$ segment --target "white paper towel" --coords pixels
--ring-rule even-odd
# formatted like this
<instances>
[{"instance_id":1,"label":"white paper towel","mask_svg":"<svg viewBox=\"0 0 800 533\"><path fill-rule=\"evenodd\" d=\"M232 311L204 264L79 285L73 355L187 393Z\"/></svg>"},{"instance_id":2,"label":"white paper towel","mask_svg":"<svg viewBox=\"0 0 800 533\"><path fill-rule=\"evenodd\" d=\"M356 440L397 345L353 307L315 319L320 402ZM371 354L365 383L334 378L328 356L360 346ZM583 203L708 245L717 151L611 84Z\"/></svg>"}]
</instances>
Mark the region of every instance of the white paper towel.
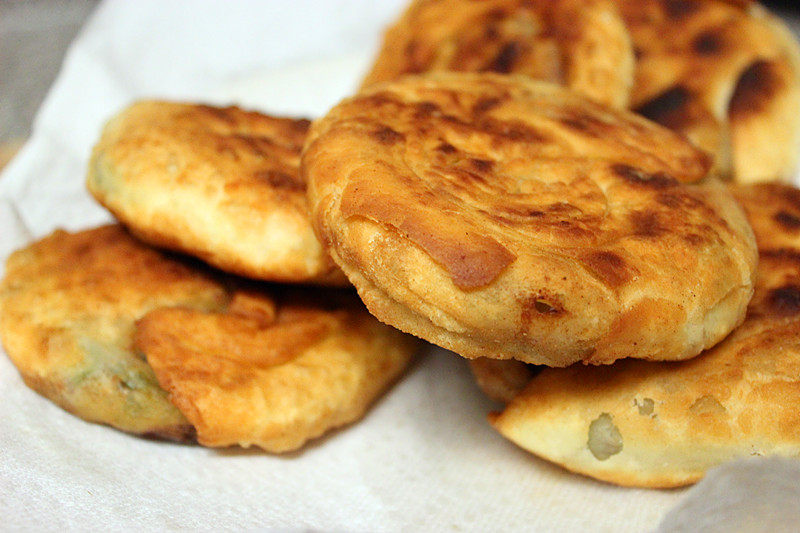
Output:
<instances>
[{"instance_id":1,"label":"white paper towel","mask_svg":"<svg viewBox=\"0 0 800 533\"><path fill-rule=\"evenodd\" d=\"M484 419L492 407L475 386L464 361L442 350L432 348L361 422L326 437L293 455L278 457L252 450L213 450L145 440L76 419L26 388L8 359L0 356L0 529L50 530L295 529L366 531L437 530L645 531L654 529L666 512L683 498L685 490L655 491L618 488L568 473L524 453L497 435ZM82 229L111 219L84 191L85 164L104 120L135 98L153 97L243 104L275 113L318 115L353 89L374 52L381 28L400 10L403 0L269 1L116 1L102 4L70 50L61 73L38 115L30 141L0 179L0 255L32 237L41 237L56 227Z\"/></svg>"}]
</instances>

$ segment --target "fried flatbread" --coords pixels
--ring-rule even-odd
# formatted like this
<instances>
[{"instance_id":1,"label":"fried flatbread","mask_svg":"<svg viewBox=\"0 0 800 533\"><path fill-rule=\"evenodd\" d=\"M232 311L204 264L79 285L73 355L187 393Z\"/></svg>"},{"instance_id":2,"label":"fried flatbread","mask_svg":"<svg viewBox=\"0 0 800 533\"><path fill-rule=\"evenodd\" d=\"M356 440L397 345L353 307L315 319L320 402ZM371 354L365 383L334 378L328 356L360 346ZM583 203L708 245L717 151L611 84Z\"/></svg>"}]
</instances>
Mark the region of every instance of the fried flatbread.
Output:
<instances>
[{"instance_id":1,"label":"fried flatbread","mask_svg":"<svg viewBox=\"0 0 800 533\"><path fill-rule=\"evenodd\" d=\"M418 341L373 319L353 292L329 289L286 289L215 274L200 264L168 256L136 241L120 226L108 226L72 234L60 231L12 255L0 291L0 334L9 356L29 386L67 410L88 421L104 423L128 432L181 440L196 440L207 446L256 445L273 452L290 451L326 431L358 419L409 363Z\"/></svg>"},{"instance_id":2,"label":"fried flatbread","mask_svg":"<svg viewBox=\"0 0 800 533\"><path fill-rule=\"evenodd\" d=\"M372 403L405 369L418 345L415 339L376 321L352 293L338 294L323 290L312 292L288 292L276 299L264 292L236 292L229 308L222 312L207 312L178 308L154 310L138 322L135 345L143 352L172 401L196 428L198 441L205 446L255 445L271 452L291 451L329 430L360 419Z\"/></svg>"},{"instance_id":3,"label":"fried flatbread","mask_svg":"<svg viewBox=\"0 0 800 533\"><path fill-rule=\"evenodd\" d=\"M800 456L800 257L800 191L782 184L743 185L733 191L744 206L755 232L760 255L756 288L745 322L721 343L692 360L676 363L621 361L608 367L592 368L577 365L564 369L544 369L501 413L490 418L498 431L518 445L567 469L616 484L649 487L670 487L693 483L702 477L707 470L726 461L755 455Z\"/></svg>"},{"instance_id":4,"label":"fried flatbread","mask_svg":"<svg viewBox=\"0 0 800 533\"><path fill-rule=\"evenodd\" d=\"M800 49L795 38L782 21L754 2L735 2L714 0L617 0L633 39L637 54L636 73L631 102L632 108L647 117L685 135L694 143L714 156L716 171L739 182L748 182L780 179L789 180L795 173L800 155Z\"/></svg>"},{"instance_id":5,"label":"fried flatbread","mask_svg":"<svg viewBox=\"0 0 800 533\"><path fill-rule=\"evenodd\" d=\"M414 0L393 26L387 30L382 47L370 72L362 83L364 87L383 81L392 80L406 74L445 70L481 72L515 73L564 85L600 102L622 108L628 103L634 70L634 57L630 36L612 0L547 0L535 2L516 0Z\"/></svg>"},{"instance_id":6,"label":"fried flatbread","mask_svg":"<svg viewBox=\"0 0 800 533\"><path fill-rule=\"evenodd\" d=\"M221 309L228 298L226 289L207 272L139 244L119 226L108 226L72 234L59 231L11 255L0 290L0 334L6 351L28 386L68 411L88 421L104 423L125 431L181 440L193 438L193 427L168 400L147 363L133 349L134 321L154 308L177 305L206 310Z\"/></svg>"},{"instance_id":7,"label":"fried flatbread","mask_svg":"<svg viewBox=\"0 0 800 533\"><path fill-rule=\"evenodd\" d=\"M751 229L731 194L715 180L705 180L708 158L676 134L630 113L610 110L556 86L522 77L448 72L407 78L374 87L339 104L313 125L302 159L315 230L376 318L469 358L486 357L563 367L577 361L601 364L628 357L668 360L689 358L718 342L742 320L751 293L757 255Z\"/></svg>"},{"instance_id":8,"label":"fried flatbread","mask_svg":"<svg viewBox=\"0 0 800 533\"><path fill-rule=\"evenodd\" d=\"M225 271L252 278L273 281L342 285L347 281L323 251L311 228L305 203L305 185L298 173L299 154L310 121L273 117L240 109L144 100L134 104L109 121L94 149L86 183L92 194L138 237L153 245L193 255Z\"/></svg>"}]
</instances>

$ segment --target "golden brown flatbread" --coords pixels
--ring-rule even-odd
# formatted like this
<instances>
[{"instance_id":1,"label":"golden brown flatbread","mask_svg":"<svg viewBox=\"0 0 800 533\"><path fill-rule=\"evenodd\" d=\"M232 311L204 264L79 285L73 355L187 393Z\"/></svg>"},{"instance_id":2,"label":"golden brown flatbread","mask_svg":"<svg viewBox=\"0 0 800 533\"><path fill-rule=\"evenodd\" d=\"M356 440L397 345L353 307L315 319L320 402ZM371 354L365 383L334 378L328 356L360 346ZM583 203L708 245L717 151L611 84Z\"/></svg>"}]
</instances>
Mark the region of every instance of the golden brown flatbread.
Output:
<instances>
[{"instance_id":1,"label":"golden brown flatbread","mask_svg":"<svg viewBox=\"0 0 800 533\"><path fill-rule=\"evenodd\" d=\"M795 173L800 155L800 49L795 38L782 21L754 2L735 2L714 0L617 0L631 34L637 54L636 72L630 106L643 115L687 136L691 141L714 156L716 171L739 182L789 180Z\"/></svg>"},{"instance_id":2,"label":"golden brown flatbread","mask_svg":"<svg viewBox=\"0 0 800 533\"><path fill-rule=\"evenodd\" d=\"M106 226L73 234L59 231L10 255L0 290L0 336L6 351L28 386L68 411L86 420L110 425L125 431L180 440L193 439L194 429L169 401L146 362L134 352L132 341L135 320L151 310L163 306L179 306L207 310L222 308L228 298L226 289L207 271L139 244L121 226Z\"/></svg>"},{"instance_id":3,"label":"golden brown flatbread","mask_svg":"<svg viewBox=\"0 0 800 533\"><path fill-rule=\"evenodd\" d=\"M740 186L733 191L745 208L756 235L760 257L755 295L749 306L746 321L721 343L692 360L676 363L620 361L608 367L592 368L577 365L564 369L546 369L536 376L502 413L490 419L499 432L522 447L567 469L616 484L649 487L670 487L693 483L702 477L707 470L726 461L753 456L800 456L800 267L800 190L782 184Z\"/></svg>"},{"instance_id":4,"label":"golden brown flatbread","mask_svg":"<svg viewBox=\"0 0 800 533\"><path fill-rule=\"evenodd\" d=\"M547 0L535 2L520 0L414 0L393 26L387 30L382 47L370 72L362 83L364 87L410 74L445 70L479 72L516 73L564 85L588 97L615 107L623 107L628 103L634 68L634 57L630 36L612 0Z\"/></svg>"},{"instance_id":5,"label":"golden brown flatbread","mask_svg":"<svg viewBox=\"0 0 800 533\"><path fill-rule=\"evenodd\" d=\"M177 308L154 310L138 322L135 344L146 356L160 383L169 393L169 398L196 428L198 441L205 446L253 445L275 453L297 450L307 441L331 429L360 419L372 403L405 369L418 345L415 339L376 321L352 293L321 291L279 291L278 298L263 292L237 292L228 308L222 312L207 312Z\"/></svg>"},{"instance_id":6,"label":"golden brown flatbread","mask_svg":"<svg viewBox=\"0 0 800 533\"><path fill-rule=\"evenodd\" d=\"M720 340L741 321L751 295L756 259L755 242L740 208L726 189L706 176L709 160L677 135L630 113L613 111L558 87L523 77L461 73L434 73L376 86L339 104L313 125L302 159L315 231L378 319L470 358L486 356L562 367L579 360L599 365L626 357L672 360L691 357Z\"/></svg>"},{"instance_id":7,"label":"golden brown flatbread","mask_svg":"<svg viewBox=\"0 0 800 533\"><path fill-rule=\"evenodd\" d=\"M92 194L138 237L153 245L194 255L220 269L247 277L272 281L343 285L346 281L316 240L309 222L305 202L305 185L298 173L299 155L310 121L273 117L236 108L154 101L142 101L134 104L109 121L95 147L89 169L87 184Z\"/></svg>"},{"instance_id":8,"label":"golden brown flatbread","mask_svg":"<svg viewBox=\"0 0 800 533\"><path fill-rule=\"evenodd\" d=\"M396 379L410 361L418 342L371 317L353 292L329 289L289 289L252 283L214 273L199 264L163 254L136 241L120 226L108 226L72 234L60 231L11 255L0 291L0 335L10 358L30 387L84 420L108 424L125 431L179 440L197 440L206 446L255 445L273 452L291 451L326 431L361 418L370 404Z\"/></svg>"}]
</instances>

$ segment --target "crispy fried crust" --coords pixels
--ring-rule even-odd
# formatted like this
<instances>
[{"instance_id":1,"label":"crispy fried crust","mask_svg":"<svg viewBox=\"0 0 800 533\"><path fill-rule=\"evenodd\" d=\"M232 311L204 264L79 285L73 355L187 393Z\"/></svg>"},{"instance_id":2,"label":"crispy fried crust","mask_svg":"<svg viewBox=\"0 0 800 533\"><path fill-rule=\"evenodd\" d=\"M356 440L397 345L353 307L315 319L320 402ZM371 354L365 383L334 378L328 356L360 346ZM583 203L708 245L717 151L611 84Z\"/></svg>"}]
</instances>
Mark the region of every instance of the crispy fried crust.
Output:
<instances>
[{"instance_id":1,"label":"crispy fried crust","mask_svg":"<svg viewBox=\"0 0 800 533\"><path fill-rule=\"evenodd\" d=\"M238 293L227 311L210 313L180 308L154 310L137 323L136 345L145 353L161 384L169 393L170 398L196 428L199 442L205 446L255 445L271 452L291 451L329 430L361 418L370 404L407 366L417 346L416 339L379 323L369 315L354 295L345 295L346 305L331 305L333 298L343 298L319 290L299 302L294 294L285 295L278 305L266 294L251 294L243 305ZM275 307L275 315L251 312L254 308Z\"/></svg>"},{"instance_id":2,"label":"crispy fried crust","mask_svg":"<svg viewBox=\"0 0 800 533\"><path fill-rule=\"evenodd\" d=\"M179 305L208 310L222 308L228 294L221 284L204 271L139 244L119 226L107 226L73 234L59 231L11 255L0 291L0 333L7 353L28 385L66 410L88 421L104 423L125 431L182 440L193 437L193 427L167 399L166 394L158 385L151 369L133 350L132 339L135 320L156 307Z\"/></svg>"},{"instance_id":3,"label":"crispy fried crust","mask_svg":"<svg viewBox=\"0 0 800 533\"><path fill-rule=\"evenodd\" d=\"M691 361L676 363L621 361L606 368L575 367L543 370L492 422L502 434L524 448L576 472L621 485L652 487L671 487L697 482L709 468L730 460L758 455L800 456L800 320L800 191L781 184L737 187L734 194L744 204L758 241L760 257L757 286L744 323L720 344Z\"/></svg>"},{"instance_id":4,"label":"crispy fried crust","mask_svg":"<svg viewBox=\"0 0 800 533\"><path fill-rule=\"evenodd\" d=\"M515 73L564 85L600 102L617 107L627 105L634 72L634 55L629 34L613 2L608 0L546 0L535 2L516 0L416 0L386 33L382 47L370 72L362 83L365 87L407 74L446 70L481 72Z\"/></svg>"},{"instance_id":5,"label":"crispy fried crust","mask_svg":"<svg viewBox=\"0 0 800 533\"><path fill-rule=\"evenodd\" d=\"M706 176L707 159L678 136L629 113L614 112L554 86L522 78L487 74L437 73L377 86L341 103L312 127L302 160L315 230L378 319L470 358L482 356L556 366L582 361L598 364L629 357L671 360L691 357L720 340L741 321L751 293L756 256L752 233L730 193L714 181L690 184Z\"/></svg>"},{"instance_id":6,"label":"crispy fried crust","mask_svg":"<svg viewBox=\"0 0 800 533\"><path fill-rule=\"evenodd\" d=\"M754 2L728 2L716 0L617 0L632 36L637 53L636 73L631 105L637 112L685 135L700 147L714 155L716 170L739 182L766 181L777 179L789 180L796 170L800 151L800 49L789 29L776 17Z\"/></svg>"},{"instance_id":7,"label":"crispy fried crust","mask_svg":"<svg viewBox=\"0 0 800 533\"><path fill-rule=\"evenodd\" d=\"M299 152L307 132L309 121L272 117L239 109L152 101L144 101L133 105L112 119L106 126L94 150L88 173L87 185L92 194L138 237L153 245L194 255L223 270L256 279L342 285L347 281L323 251L309 224L304 195L305 185L298 173Z\"/></svg>"}]
</instances>

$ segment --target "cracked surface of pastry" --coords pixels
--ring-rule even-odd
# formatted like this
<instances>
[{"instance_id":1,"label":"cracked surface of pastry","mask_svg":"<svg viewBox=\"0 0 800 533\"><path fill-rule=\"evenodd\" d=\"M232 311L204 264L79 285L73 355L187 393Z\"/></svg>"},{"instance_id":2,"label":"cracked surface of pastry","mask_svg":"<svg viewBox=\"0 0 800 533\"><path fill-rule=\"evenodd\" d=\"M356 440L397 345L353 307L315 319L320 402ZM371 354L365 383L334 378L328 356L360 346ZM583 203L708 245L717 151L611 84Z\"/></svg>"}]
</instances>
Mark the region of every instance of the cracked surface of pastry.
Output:
<instances>
[{"instance_id":1,"label":"cracked surface of pastry","mask_svg":"<svg viewBox=\"0 0 800 533\"><path fill-rule=\"evenodd\" d=\"M362 83L364 87L383 81L392 80L406 74L445 70L523 74L533 78L562 84L588 97L611 106L624 107L628 102L634 71L634 55L630 37L616 6L611 0L570 0L529 2L518 0L418 0L411 3L399 19L386 31L382 47L370 72Z\"/></svg>"},{"instance_id":2,"label":"cracked surface of pastry","mask_svg":"<svg viewBox=\"0 0 800 533\"><path fill-rule=\"evenodd\" d=\"M564 369L545 369L530 381L525 390L515 397L503 412L489 418L499 432L525 449L576 472L621 485L652 487L682 486L699 480L707 470L727 461L755 456L800 456L800 319L800 190L785 185L763 184L735 187L734 194L742 202L754 229L760 253L756 290L743 323L718 345L689 361L666 363L626 360L607 367L591 368L577 365Z\"/></svg>"},{"instance_id":3,"label":"cracked surface of pastry","mask_svg":"<svg viewBox=\"0 0 800 533\"><path fill-rule=\"evenodd\" d=\"M785 23L755 2L734 2L719 0L616 0L632 36L637 55L635 79L631 96L631 107L643 115L687 136L694 143L714 156L716 171L738 182L790 180L797 169L800 152L800 48L795 37Z\"/></svg>"},{"instance_id":4,"label":"cracked surface of pastry","mask_svg":"<svg viewBox=\"0 0 800 533\"><path fill-rule=\"evenodd\" d=\"M756 253L752 232L731 194L719 182L707 178L708 158L676 134L632 114L603 107L553 85L522 77L464 73L434 73L378 85L340 103L312 126L301 165L308 187L312 221L318 235L378 319L472 359L482 356L564 367L578 360L601 365L625 357L671 360L689 358L719 341L742 320L751 295Z\"/></svg>"},{"instance_id":5,"label":"cracked surface of pastry","mask_svg":"<svg viewBox=\"0 0 800 533\"><path fill-rule=\"evenodd\" d=\"M93 196L138 237L153 245L193 255L225 271L260 280L344 286L346 280L322 249L309 223L305 201L305 183L300 179L298 169L300 152L309 124L308 120L279 118L236 108L157 101L144 101L133 104L109 121L94 149L88 172L87 185Z\"/></svg>"}]
</instances>

